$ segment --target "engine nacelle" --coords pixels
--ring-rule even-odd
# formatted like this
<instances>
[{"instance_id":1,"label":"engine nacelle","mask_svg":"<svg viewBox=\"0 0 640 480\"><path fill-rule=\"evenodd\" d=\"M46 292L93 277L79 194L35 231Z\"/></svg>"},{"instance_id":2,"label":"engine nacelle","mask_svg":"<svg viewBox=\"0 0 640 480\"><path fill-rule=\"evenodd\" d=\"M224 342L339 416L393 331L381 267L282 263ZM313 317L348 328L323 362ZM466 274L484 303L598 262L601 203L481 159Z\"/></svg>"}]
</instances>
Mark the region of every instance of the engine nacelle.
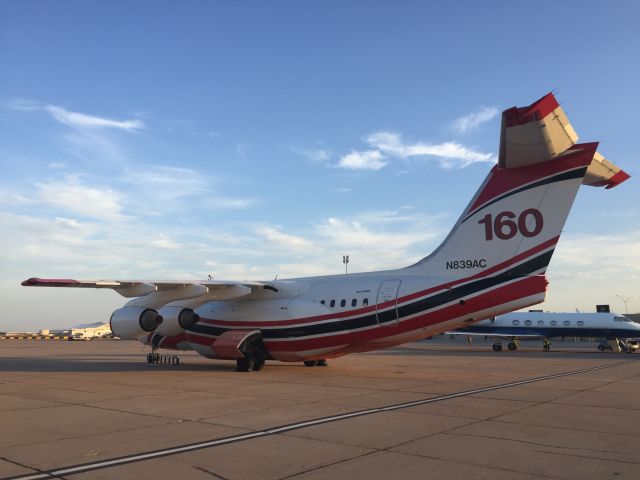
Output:
<instances>
[{"instance_id":1,"label":"engine nacelle","mask_svg":"<svg viewBox=\"0 0 640 480\"><path fill-rule=\"evenodd\" d=\"M194 326L199 321L200 316L191 309L179 306L164 306L159 312L163 319L162 324L156 329L156 333L165 336L174 336L184 332Z\"/></svg>"},{"instance_id":2,"label":"engine nacelle","mask_svg":"<svg viewBox=\"0 0 640 480\"><path fill-rule=\"evenodd\" d=\"M163 322L163 318L159 313L152 309L144 307L135 307L134 306L121 308L113 312L110 321L110 327L113 334L121 339L136 340L140 337L155 330Z\"/></svg>"}]
</instances>

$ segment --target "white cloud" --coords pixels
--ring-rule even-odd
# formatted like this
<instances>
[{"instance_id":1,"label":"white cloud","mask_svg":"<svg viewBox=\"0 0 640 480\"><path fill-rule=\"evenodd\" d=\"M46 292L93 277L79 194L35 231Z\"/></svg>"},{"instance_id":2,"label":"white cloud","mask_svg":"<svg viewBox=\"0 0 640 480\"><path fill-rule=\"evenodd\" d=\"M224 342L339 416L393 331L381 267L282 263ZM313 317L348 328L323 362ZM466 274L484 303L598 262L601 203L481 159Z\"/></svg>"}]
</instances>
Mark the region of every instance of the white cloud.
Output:
<instances>
[{"instance_id":1,"label":"white cloud","mask_svg":"<svg viewBox=\"0 0 640 480\"><path fill-rule=\"evenodd\" d=\"M122 120L115 120L111 119L68 110L62 107L50 104L45 104L29 100L17 99L7 103L8 108L20 111L45 111L60 123L70 127L84 129L95 129L108 128L124 130L138 130L144 128L144 122L138 119Z\"/></svg>"},{"instance_id":2,"label":"white cloud","mask_svg":"<svg viewBox=\"0 0 640 480\"><path fill-rule=\"evenodd\" d=\"M461 133L468 131L490 121L500 113L496 107L481 107L478 111L470 113L459 118L454 121L453 124L454 129Z\"/></svg>"},{"instance_id":3,"label":"white cloud","mask_svg":"<svg viewBox=\"0 0 640 480\"><path fill-rule=\"evenodd\" d=\"M135 204L144 207L148 206L166 213L178 211L184 208L183 204L178 201L187 197L198 197L198 206L215 209L226 208L237 209L249 207L254 204L255 200L248 198L223 196L220 192L223 182L221 178L212 176L194 169L170 166L145 164L125 168L124 174L120 177L121 181L134 186L128 196L135 199Z\"/></svg>"},{"instance_id":4,"label":"white cloud","mask_svg":"<svg viewBox=\"0 0 640 480\"><path fill-rule=\"evenodd\" d=\"M563 234L551 262L548 275L550 282L544 309L555 311L566 311L578 306L582 311L595 311L595 304L611 304L613 310L624 312L624 306L615 295L628 296L640 291L640 231L632 231L622 234ZM635 306L629 305L630 311L640 311L640 298Z\"/></svg>"},{"instance_id":5,"label":"white cloud","mask_svg":"<svg viewBox=\"0 0 640 480\"><path fill-rule=\"evenodd\" d=\"M325 161L330 159L332 154L330 150L324 149L304 149L298 148L294 146L289 146L289 150L293 153L307 158L313 161L318 162Z\"/></svg>"},{"instance_id":6,"label":"white cloud","mask_svg":"<svg viewBox=\"0 0 640 480\"><path fill-rule=\"evenodd\" d=\"M121 121L70 111L58 106L50 105L46 105L42 108L49 113L52 117L61 123L71 127L84 128L112 128L124 130L138 130L144 128L144 122L138 119L126 120Z\"/></svg>"},{"instance_id":7,"label":"white cloud","mask_svg":"<svg viewBox=\"0 0 640 480\"><path fill-rule=\"evenodd\" d=\"M299 236L287 234L274 227L263 225L255 228L254 231L259 235L272 243L271 247L287 249L298 251L308 252L312 250L316 250L316 247L312 241Z\"/></svg>"},{"instance_id":8,"label":"white cloud","mask_svg":"<svg viewBox=\"0 0 640 480\"><path fill-rule=\"evenodd\" d=\"M407 144L402 141L401 135L391 132L380 131L369 135L365 138L365 142L374 147L384 154L400 158L407 158L419 156L430 156L438 159L442 168L462 168L477 162L494 162L495 158L492 154L488 154L475 151L455 142L447 142L436 144L432 144L420 142L411 144Z\"/></svg>"},{"instance_id":9,"label":"white cloud","mask_svg":"<svg viewBox=\"0 0 640 480\"><path fill-rule=\"evenodd\" d=\"M82 185L76 177L70 176L63 181L53 181L45 183L37 183L39 200L43 203L62 208L66 210L83 216L101 219L114 219L122 216L121 194L113 190L90 187Z\"/></svg>"},{"instance_id":10,"label":"white cloud","mask_svg":"<svg viewBox=\"0 0 640 480\"><path fill-rule=\"evenodd\" d=\"M354 151L342 157L338 165L339 167L352 170L378 170L386 166L388 162L384 161L384 157L380 151L374 150L369 150L367 151Z\"/></svg>"}]
</instances>

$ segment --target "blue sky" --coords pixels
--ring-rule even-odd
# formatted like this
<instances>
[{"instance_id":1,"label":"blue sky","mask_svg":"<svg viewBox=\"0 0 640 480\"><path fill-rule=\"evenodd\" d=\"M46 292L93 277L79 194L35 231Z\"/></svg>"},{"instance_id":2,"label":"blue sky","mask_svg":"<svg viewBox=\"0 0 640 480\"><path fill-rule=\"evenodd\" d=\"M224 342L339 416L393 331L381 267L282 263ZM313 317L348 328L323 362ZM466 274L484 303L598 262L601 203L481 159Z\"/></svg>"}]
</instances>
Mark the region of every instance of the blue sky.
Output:
<instances>
[{"instance_id":1,"label":"blue sky","mask_svg":"<svg viewBox=\"0 0 640 480\"><path fill-rule=\"evenodd\" d=\"M0 197L0 297L4 306L0 330L62 326L105 319L122 303L117 293L21 288L18 282L30 276L90 278L194 278L267 279L341 272L343 254L350 254L352 272L404 266L428 254L444 237L496 158L500 110L528 104L553 89L583 141L601 140L600 151L632 175L632 179L612 191L582 187L549 272L551 283L545 309L592 311L596 302L624 310L616 294L637 297L629 302L630 311L640 311L640 193L637 149L640 71L637 2L441 2L249 2L186 1L182 2L20 2L3 2L0 8Z\"/></svg>"}]
</instances>

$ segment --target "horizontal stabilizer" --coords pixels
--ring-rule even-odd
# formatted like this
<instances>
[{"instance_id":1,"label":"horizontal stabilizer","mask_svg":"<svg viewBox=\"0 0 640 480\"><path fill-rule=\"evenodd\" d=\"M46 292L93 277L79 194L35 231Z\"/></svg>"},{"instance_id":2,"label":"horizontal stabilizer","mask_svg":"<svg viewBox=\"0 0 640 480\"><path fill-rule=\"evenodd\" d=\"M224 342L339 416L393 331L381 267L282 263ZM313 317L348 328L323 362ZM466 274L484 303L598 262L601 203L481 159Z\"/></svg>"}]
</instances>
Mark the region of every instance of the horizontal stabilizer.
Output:
<instances>
[{"instance_id":1,"label":"horizontal stabilizer","mask_svg":"<svg viewBox=\"0 0 640 480\"><path fill-rule=\"evenodd\" d=\"M583 183L585 185L598 187L603 186L608 189L616 186L631 177L624 171L608 160L597 151L586 173Z\"/></svg>"}]
</instances>

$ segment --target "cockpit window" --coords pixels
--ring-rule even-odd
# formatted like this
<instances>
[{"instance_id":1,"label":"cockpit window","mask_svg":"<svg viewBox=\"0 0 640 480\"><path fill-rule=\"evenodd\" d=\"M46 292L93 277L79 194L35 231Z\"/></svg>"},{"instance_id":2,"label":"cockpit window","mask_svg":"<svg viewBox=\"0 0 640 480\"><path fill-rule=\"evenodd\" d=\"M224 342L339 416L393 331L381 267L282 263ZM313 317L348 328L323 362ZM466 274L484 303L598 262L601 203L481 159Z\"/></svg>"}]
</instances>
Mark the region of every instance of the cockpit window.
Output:
<instances>
[{"instance_id":1,"label":"cockpit window","mask_svg":"<svg viewBox=\"0 0 640 480\"><path fill-rule=\"evenodd\" d=\"M615 318L614 316L614 321L625 321L625 318L621 316L616 316Z\"/></svg>"}]
</instances>

